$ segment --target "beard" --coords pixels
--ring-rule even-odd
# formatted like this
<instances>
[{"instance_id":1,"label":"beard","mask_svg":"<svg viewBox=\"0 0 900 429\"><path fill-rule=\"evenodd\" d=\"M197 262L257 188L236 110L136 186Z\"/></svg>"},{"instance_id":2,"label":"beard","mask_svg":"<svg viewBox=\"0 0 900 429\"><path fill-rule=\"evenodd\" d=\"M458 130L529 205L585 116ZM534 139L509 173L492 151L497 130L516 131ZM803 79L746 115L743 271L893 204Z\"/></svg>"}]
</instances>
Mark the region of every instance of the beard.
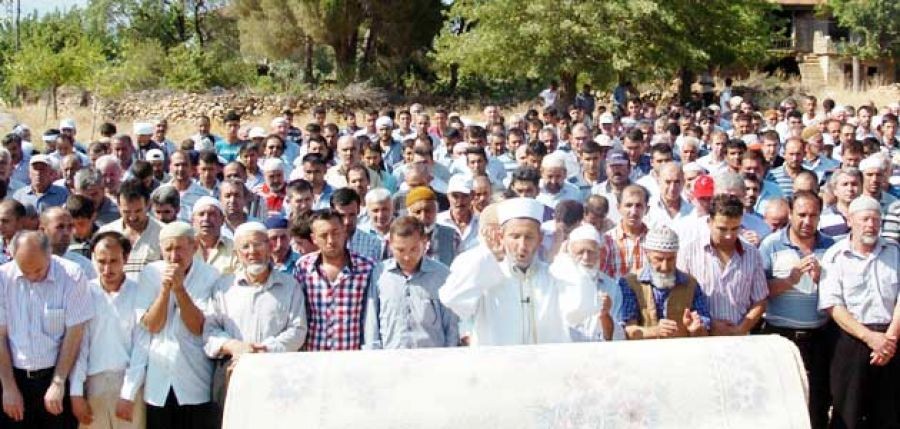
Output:
<instances>
[{"instance_id":1,"label":"beard","mask_svg":"<svg viewBox=\"0 0 900 429\"><path fill-rule=\"evenodd\" d=\"M879 236L867 234L862 234L860 237L861 242L866 245L874 245L877 241Z\"/></svg>"},{"instance_id":2,"label":"beard","mask_svg":"<svg viewBox=\"0 0 900 429\"><path fill-rule=\"evenodd\" d=\"M246 265L245 269L250 275L254 276L258 276L263 274L268 268L268 264L260 263L251 263Z\"/></svg>"},{"instance_id":3,"label":"beard","mask_svg":"<svg viewBox=\"0 0 900 429\"><path fill-rule=\"evenodd\" d=\"M653 285L660 289L670 289L675 286L675 272L667 273L662 273L655 270L651 268L651 281Z\"/></svg>"},{"instance_id":4,"label":"beard","mask_svg":"<svg viewBox=\"0 0 900 429\"><path fill-rule=\"evenodd\" d=\"M576 262L575 265L579 274L583 275L595 280L599 278L600 270L596 267L592 267L585 264Z\"/></svg>"}]
</instances>

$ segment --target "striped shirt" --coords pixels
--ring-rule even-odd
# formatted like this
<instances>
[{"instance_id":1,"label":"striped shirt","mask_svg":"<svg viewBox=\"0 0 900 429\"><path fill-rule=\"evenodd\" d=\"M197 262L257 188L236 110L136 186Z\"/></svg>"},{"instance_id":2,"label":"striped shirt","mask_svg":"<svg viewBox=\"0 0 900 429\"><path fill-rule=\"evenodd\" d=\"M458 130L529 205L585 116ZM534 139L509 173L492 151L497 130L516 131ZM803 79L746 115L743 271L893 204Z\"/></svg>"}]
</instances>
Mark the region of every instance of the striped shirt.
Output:
<instances>
[{"instance_id":1,"label":"striped shirt","mask_svg":"<svg viewBox=\"0 0 900 429\"><path fill-rule=\"evenodd\" d=\"M755 304L766 299L768 292L761 256L756 248L738 239L735 250L728 262L723 265L719 259L716 250L711 243L708 227L704 229L697 239L683 247L678 253L677 268L694 276L709 299L711 318L726 321L736 325L742 322L749 309Z\"/></svg>"},{"instance_id":2,"label":"striped shirt","mask_svg":"<svg viewBox=\"0 0 900 429\"><path fill-rule=\"evenodd\" d=\"M822 212L818 226L818 230L823 234L832 238L837 242L847 236L850 232L848 221L838 210L836 206L832 205L824 208Z\"/></svg>"},{"instance_id":3,"label":"striped shirt","mask_svg":"<svg viewBox=\"0 0 900 429\"><path fill-rule=\"evenodd\" d=\"M892 240L895 242L900 243L900 201L896 201L889 206L888 209L884 215L882 222L881 236L886 239Z\"/></svg>"},{"instance_id":4,"label":"striped shirt","mask_svg":"<svg viewBox=\"0 0 900 429\"><path fill-rule=\"evenodd\" d=\"M611 250L619 255L610 275L613 279L627 275L632 272L639 273L644 264L645 256L643 244L648 228L642 223L642 230L636 238L631 238L626 235L621 221L614 229L606 233L606 236L612 238L614 245Z\"/></svg>"},{"instance_id":5,"label":"striped shirt","mask_svg":"<svg viewBox=\"0 0 900 429\"><path fill-rule=\"evenodd\" d=\"M793 184L794 178L789 175L784 164L780 167L770 170L769 177L765 180L776 183L781 190L784 198L790 198L793 194Z\"/></svg>"},{"instance_id":6,"label":"striped shirt","mask_svg":"<svg viewBox=\"0 0 900 429\"><path fill-rule=\"evenodd\" d=\"M56 256L52 256L47 274L44 280L33 282L24 277L16 261L0 266L0 325L8 328L8 341L13 367L26 370L37 370L55 367L66 329L85 322L94 317L94 307L84 274L77 265Z\"/></svg>"},{"instance_id":7,"label":"striped shirt","mask_svg":"<svg viewBox=\"0 0 900 429\"><path fill-rule=\"evenodd\" d=\"M372 260L352 252L348 252L348 261L332 284L321 269L322 259L320 253L316 252L301 257L297 264L296 277L305 295L308 320L308 331L302 351L324 351L359 350L363 343L363 334L364 312L368 290L371 286L374 264Z\"/></svg>"}]
</instances>

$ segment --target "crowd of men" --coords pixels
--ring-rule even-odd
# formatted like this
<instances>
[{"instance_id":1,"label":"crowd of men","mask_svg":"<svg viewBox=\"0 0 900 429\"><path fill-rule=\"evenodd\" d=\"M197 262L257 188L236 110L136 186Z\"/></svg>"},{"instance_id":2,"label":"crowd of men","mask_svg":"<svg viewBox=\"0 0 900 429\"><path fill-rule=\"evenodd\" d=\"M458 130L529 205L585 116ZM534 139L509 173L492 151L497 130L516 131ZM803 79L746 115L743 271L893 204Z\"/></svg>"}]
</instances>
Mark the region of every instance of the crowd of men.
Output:
<instances>
[{"instance_id":1,"label":"crowd of men","mask_svg":"<svg viewBox=\"0 0 900 429\"><path fill-rule=\"evenodd\" d=\"M509 115L496 106L485 107L481 118L466 118L439 108L428 114L418 103L401 110L338 113L316 108L302 131L288 109L265 128L251 125L231 111L223 119L224 135L212 135L210 117L196 118L196 134L176 143L168 137L166 120L135 123L130 134L103 123L99 140L81 143L73 120L38 135L22 124L3 137L0 164L0 384L3 408L0 428L217 428L231 372L243 354L607 341L756 334L778 334L797 344L808 372L810 417L813 427L900 427L900 365L895 358L899 330L900 146L897 129L900 106L842 106L810 96L762 107L723 88L719 102L694 97L687 103L656 104L617 90L612 105L598 103L588 87L561 111L553 85L542 93L544 109Z\"/></svg>"}]
</instances>

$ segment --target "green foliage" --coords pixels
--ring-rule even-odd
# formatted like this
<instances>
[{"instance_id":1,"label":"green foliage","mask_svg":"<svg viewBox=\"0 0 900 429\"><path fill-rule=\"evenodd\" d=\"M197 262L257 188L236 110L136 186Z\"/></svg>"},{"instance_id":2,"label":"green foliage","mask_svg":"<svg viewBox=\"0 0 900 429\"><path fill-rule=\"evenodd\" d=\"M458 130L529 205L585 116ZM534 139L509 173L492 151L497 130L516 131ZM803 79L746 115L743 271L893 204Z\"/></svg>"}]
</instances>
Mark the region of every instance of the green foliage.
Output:
<instances>
[{"instance_id":1,"label":"green foliage","mask_svg":"<svg viewBox=\"0 0 900 429\"><path fill-rule=\"evenodd\" d=\"M865 59L877 59L883 57L890 57L897 58L900 54L900 2L893 0L829 0L823 6L822 11L831 13L839 25L860 36L860 40L848 43L843 46L850 53Z\"/></svg>"},{"instance_id":2,"label":"green foliage","mask_svg":"<svg viewBox=\"0 0 900 429\"><path fill-rule=\"evenodd\" d=\"M124 41L116 59L110 62L98 72L94 88L100 95L109 96L119 95L127 91L134 91L156 87L162 83L162 78L168 66L168 60L166 52L159 41L155 39L129 40Z\"/></svg>"},{"instance_id":3,"label":"green foliage","mask_svg":"<svg viewBox=\"0 0 900 429\"><path fill-rule=\"evenodd\" d=\"M181 45L168 50L168 60L163 79L165 86L176 89L198 92L215 86L228 87L240 86L254 80L255 68L239 59L229 57L227 50L220 46L209 47L202 49L185 45Z\"/></svg>"}]
</instances>

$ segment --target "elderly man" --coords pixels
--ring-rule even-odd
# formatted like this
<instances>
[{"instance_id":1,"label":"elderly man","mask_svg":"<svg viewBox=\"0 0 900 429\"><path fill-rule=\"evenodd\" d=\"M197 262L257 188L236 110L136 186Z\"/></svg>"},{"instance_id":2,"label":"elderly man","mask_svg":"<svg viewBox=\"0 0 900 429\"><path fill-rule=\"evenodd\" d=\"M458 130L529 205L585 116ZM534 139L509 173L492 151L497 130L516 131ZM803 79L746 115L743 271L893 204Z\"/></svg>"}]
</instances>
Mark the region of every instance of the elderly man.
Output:
<instances>
[{"instance_id":1,"label":"elderly man","mask_svg":"<svg viewBox=\"0 0 900 429\"><path fill-rule=\"evenodd\" d=\"M460 253L477 245L478 217L473 211L472 200L472 179L462 175L456 175L451 178L448 187L448 195L451 207L447 210L437 214L437 223L453 229L461 240L455 252Z\"/></svg>"},{"instance_id":2,"label":"elderly man","mask_svg":"<svg viewBox=\"0 0 900 429\"><path fill-rule=\"evenodd\" d=\"M76 365L70 378L71 400L74 414L84 428L137 429L145 427L145 407L142 393L146 371L150 335L139 322L146 309L141 300L141 286L125 276L124 266L131 248L131 243L119 233L111 231L98 234L92 241L90 250L95 268L101 275L87 284L96 314L87 326Z\"/></svg>"},{"instance_id":3,"label":"elderly man","mask_svg":"<svg viewBox=\"0 0 900 429\"><path fill-rule=\"evenodd\" d=\"M755 327L765 310L768 289L759 251L739 238L742 218L744 212L742 200L734 195L720 194L713 198L706 228L677 255L677 268L692 275L700 284L709 301L712 320L711 335L745 335Z\"/></svg>"},{"instance_id":4,"label":"elderly man","mask_svg":"<svg viewBox=\"0 0 900 429\"><path fill-rule=\"evenodd\" d=\"M14 261L0 266L0 293L2 297L2 310L0 314L0 383L2 390L4 415L0 422L3 427L18 428L73 428L75 423L66 389L66 381L78 355L86 324L95 314L90 295L83 273L77 266L52 255L48 238L40 232L27 231L18 233L13 241L12 252Z\"/></svg>"},{"instance_id":5,"label":"elderly man","mask_svg":"<svg viewBox=\"0 0 900 429\"><path fill-rule=\"evenodd\" d=\"M179 192L180 198L180 206L178 215L178 219L185 222L190 222L192 210L198 199L203 196L210 196L209 192L203 189L193 178L194 172L194 168L190 154L182 149L173 153L170 158L170 172L173 178L167 185L172 186Z\"/></svg>"},{"instance_id":6,"label":"elderly man","mask_svg":"<svg viewBox=\"0 0 900 429\"><path fill-rule=\"evenodd\" d=\"M296 263L301 255L291 247L290 222L283 216L277 214L266 219L264 223L268 239L273 269L280 272L294 275L296 270Z\"/></svg>"},{"instance_id":7,"label":"elderly man","mask_svg":"<svg viewBox=\"0 0 900 429\"><path fill-rule=\"evenodd\" d=\"M550 272L547 265L536 258L541 241L540 223L543 219L544 205L536 200L525 198L512 198L500 204L498 214L502 230L502 241L505 255L501 261L486 247L473 254L470 265L454 267L446 282L439 292L441 302L453 311L463 320L474 318L472 343L478 345L501 345L572 342L570 329L600 312L596 305L596 281L588 276L567 272L563 278Z\"/></svg>"},{"instance_id":8,"label":"elderly man","mask_svg":"<svg viewBox=\"0 0 900 429\"><path fill-rule=\"evenodd\" d=\"M898 361L895 356L900 328L900 312L897 301L899 285L897 262L900 258L900 246L878 237L881 224L881 207L879 201L869 196L864 195L855 199L849 206L851 233L847 239L840 241L825 252L822 262L823 275L819 285L819 297L818 308L827 312L840 328L830 369L830 383L833 402L832 427L871 427L876 428L897 427L900 423L896 401L898 394Z\"/></svg>"},{"instance_id":9,"label":"elderly man","mask_svg":"<svg viewBox=\"0 0 900 429\"><path fill-rule=\"evenodd\" d=\"M769 300L762 332L781 335L795 343L799 349L807 372L810 388L809 410L813 428L826 427L828 422L828 409L830 405L828 370L834 345L835 331L826 314L818 310L818 286L822 272L819 261L835 241L817 231L823 201L817 195L806 191L796 192L790 203L790 222L788 227L775 232L763 240L760 249L769 289Z\"/></svg>"},{"instance_id":10,"label":"elderly man","mask_svg":"<svg viewBox=\"0 0 900 429\"><path fill-rule=\"evenodd\" d=\"M271 251L266 226L258 222L248 222L240 226L235 232L235 246L241 268L234 273L221 278L215 285L203 328L204 349L208 357L215 359L229 358L228 370L244 353L271 353L294 352L300 349L307 335L307 316L303 289L290 274L274 269L271 262ZM214 392L220 401L224 399L224 382L221 391Z\"/></svg>"},{"instance_id":11,"label":"elderly man","mask_svg":"<svg viewBox=\"0 0 900 429\"><path fill-rule=\"evenodd\" d=\"M365 347L390 349L436 347L456 347L459 342L459 321L456 315L439 302L438 292L449 274L448 267L425 255L428 239L422 222L410 215L396 219L390 227L389 244L393 257L378 264L372 276L372 289L368 299L366 320Z\"/></svg>"},{"instance_id":12,"label":"elderly man","mask_svg":"<svg viewBox=\"0 0 900 429\"><path fill-rule=\"evenodd\" d=\"M108 198L115 200L118 194L124 173L121 162L114 155L101 155L94 163L95 169L101 174L104 192Z\"/></svg>"},{"instance_id":13,"label":"elderly man","mask_svg":"<svg viewBox=\"0 0 900 429\"><path fill-rule=\"evenodd\" d=\"M587 275L596 282L595 306L598 310L597 315L591 315L584 321L573 327L570 331L573 341L583 342L588 341L608 341L625 339L622 321L618 319L619 308L622 303L622 297L616 282L599 269L599 263L603 250L606 245L600 233L591 225L581 225L571 231L565 244L555 258L549 269L551 273L563 277L575 273Z\"/></svg>"},{"instance_id":14,"label":"elderly man","mask_svg":"<svg viewBox=\"0 0 900 429\"><path fill-rule=\"evenodd\" d=\"M211 197L201 197L193 207L192 218L192 225L196 233L196 256L218 270L220 274L225 275L231 274L236 270L238 262L235 253L235 247L232 240L222 235L222 226L224 222L224 211L219 201Z\"/></svg>"},{"instance_id":15,"label":"elderly man","mask_svg":"<svg viewBox=\"0 0 900 429\"><path fill-rule=\"evenodd\" d=\"M386 245L390 226L394 218L394 206L391 194L387 189L379 188L371 191L367 193L365 198L366 204L365 209L367 214L365 222L358 226L362 230L374 234ZM383 246L380 259L384 259L388 256L389 250L387 246Z\"/></svg>"},{"instance_id":16,"label":"elderly man","mask_svg":"<svg viewBox=\"0 0 900 429\"><path fill-rule=\"evenodd\" d=\"M673 230L665 226L659 226L648 231L644 244L648 264L638 273L630 273L618 280L623 302L618 317L626 326L625 330L629 339L663 338L704 336L708 334L711 322L706 296L694 277L676 268L677 255L679 248L679 238Z\"/></svg>"},{"instance_id":17,"label":"elderly man","mask_svg":"<svg viewBox=\"0 0 900 429\"><path fill-rule=\"evenodd\" d=\"M474 214L480 214L491 202L494 189L490 180L487 176L483 175L481 176L477 176L472 179L472 206Z\"/></svg>"},{"instance_id":18,"label":"elderly man","mask_svg":"<svg viewBox=\"0 0 900 429\"><path fill-rule=\"evenodd\" d=\"M68 192L64 187L52 184L56 177L51 160L45 155L39 154L31 157L29 164L29 171L30 185L22 188L13 193L12 198L20 202L24 205L32 205L40 212L50 207L64 205L65 201L68 196Z\"/></svg>"},{"instance_id":19,"label":"elderly man","mask_svg":"<svg viewBox=\"0 0 900 429\"><path fill-rule=\"evenodd\" d=\"M574 185L567 182L567 173L566 162L561 152L553 152L542 159L540 172L541 174L541 183L540 192L536 199L549 207L555 207L560 201L567 200L571 200L582 201L582 192Z\"/></svg>"},{"instance_id":20,"label":"elderly man","mask_svg":"<svg viewBox=\"0 0 900 429\"><path fill-rule=\"evenodd\" d=\"M402 149L400 141L396 139L392 136L393 126L393 122L390 117L382 116L375 121L375 125L378 138L375 140L382 149L384 165L387 170L392 171L394 166L401 162L402 158Z\"/></svg>"},{"instance_id":21,"label":"elderly man","mask_svg":"<svg viewBox=\"0 0 900 429\"><path fill-rule=\"evenodd\" d=\"M103 178L97 170L91 169L82 169L75 173L74 182L74 194L78 195L82 195L90 199L93 203L97 214L95 222L100 226L110 223L120 218L119 210L114 201L106 195L104 191Z\"/></svg>"},{"instance_id":22,"label":"elderly man","mask_svg":"<svg viewBox=\"0 0 900 429\"><path fill-rule=\"evenodd\" d=\"M302 350L309 351L359 350L364 342L364 322L366 301L373 279L374 262L347 249L347 230L339 214L328 209L313 212L309 220L312 241L319 250L302 256L298 262L295 276L305 290L309 329Z\"/></svg>"},{"instance_id":23,"label":"elderly man","mask_svg":"<svg viewBox=\"0 0 900 429\"><path fill-rule=\"evenodd\" d=\"M663 225L671 226L673 222L691 215L694 209L693 205L683 197L684 175L682 168L673 162L668 162L659 167L656 177L658 184L658 194L650 197L648 210L645 221L651 227Z\"/></svg>"},{"instance_id":24,"label":"elderly man","mask_svg":"<svg viewBox=\"0 0 900 429\"><path fill-rule=\"evenodd\" d=\"M879 201L881 205L881 211L885 212L892 202L898 199L889 193L884 191L884 187L889 176L887 173L889 169L890 164L884 155L880 153L869 156L860 162L859 169L863 174L862 194L869 196Z\"/></svg>"},{"instance_id":25,"label":"elderly man","mask_svg":"<svg viewBox=\"0 0 900 429\"><path fill-rule=\"evenodd\" d=\"M460 247L460 236L450 227L437 223L438 202L436 194L431 188L420 186L411 189L406 195L405 201L408 214L420 220L423 224L429 240L429 245L427 249L427 255L436 259L448 266L452 263L457 254Z\"/></svg>"},{"instance_id":26,"label":"elderly man","mask_svg":"<svg viewBox=\"0 0 900 429\"><path fill-rule=\"evenodd\" d=\"M783 198L778 198L770 201L763 214L763 219L766 224L773 232L781 229L788 224L790 215L790 205L788 201Z\"/></svg>"},{"instance_id":27,"label":"elderly man","mask_svg":"<svg viewBox=\"0 0 900 429\"><path fill-rule=\"evenodd\" d=\"M279 158L268 158L263 163L261 169L263 172L263 183L254 191L261 196L265 204L265 210L267 214L283 213L284 209L284 201L286 194L286 185L284 169L284 161Z\"/></svg>"},{"instance_id":28,"label":"elderly man","mask_svg":"<svg viewBox=\"0 0 900 429\"><path fill-rule=\"evenodd\" d=\"M188 223L177 221L165 225L159 233L159 242L164 260L151 263L142 270L138 282L143 292L143 303L147 309L140 322L152 335L149 347L149 356L144 394L147 407L147 429L214 428L214 412L211 402L211 386L213 366L204 353L202 337L204 324L204 315L215 283L221 276L218 271L195 256L197 247L194 231Z\"/></svg>"},{"instance_id":29,"label":"elderly man","mask_svg":"<svg viewBox=\"0 0 900 429\"><path fill-rule=\"evenodd\" d=\"M132 278L136 278L147 264L161 259L159 237L162 224L158 221L148 216L148 203L149 197L143 185L134 181L128 181L122 188L119 195L119 207L123 217L102 227L99 232L114 231L121 233L133 244L126 266L126 273Z\"/></svg>"},{"instance_id":30,"label":"elderly man","mask_svg":"<svg viewBox=\"0 0 900 429\"><path fill-rule=\"evenodd\" d=\"M92 280L96 278L97 274L89 259L77 252L69 251L69 246L72 240L74 225L74 220L71 214L63 207L52 207L40 214L40 229L48 238L50 242L52 253L56 256L66 259L76 264L81 268L85 275L86 280Z\"/></svg>"}]
</instances>

